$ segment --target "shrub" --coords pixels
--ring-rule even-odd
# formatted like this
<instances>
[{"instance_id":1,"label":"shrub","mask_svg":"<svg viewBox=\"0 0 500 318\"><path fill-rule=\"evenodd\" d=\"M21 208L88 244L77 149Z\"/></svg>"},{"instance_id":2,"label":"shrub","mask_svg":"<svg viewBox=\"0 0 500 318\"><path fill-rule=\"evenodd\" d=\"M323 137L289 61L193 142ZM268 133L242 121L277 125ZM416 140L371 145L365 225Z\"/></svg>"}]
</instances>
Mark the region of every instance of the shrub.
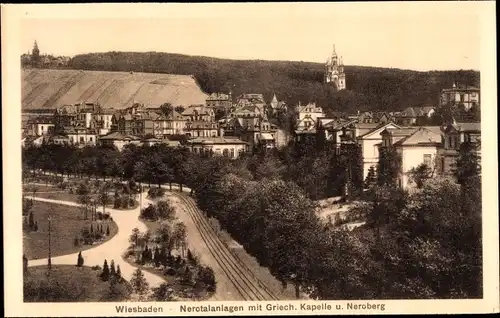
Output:
<instances>
[{"instance_id":1,"label":"shrub","mask_svg":"<svg viewBox=\"0 0 500 318\"><path fill-rule=\"evenodd\" d=\"M159 301L169 301L173 300L173 289L167 284L169 283L162 283L161 285L157 287L152 289L153 293L152 297L153 297L154 300Z\"/></svg>"},{"instance_id":2,"label":"shrub","mask_svg":"<svg viewBox=\"0 0 500 318\"><path fill-rule=\"evenodd\" d=\"M216 284L214 272L213 272L212 268L211 268L207 266L203 266L199 268L198 275L197 279L208 286L209 286L209 291L214 291L215 289Z\"/></svg>"},{"instance_id":3,"label":"shrub","mask_svg":"<svg viewBox=\"0 0 500 318\"><path fill-rule=\"evenodd\" d=\"M95 271L101 270L102 268L98 265L94 265L96 266L92 266L91 269Z\"/></svg>"},{"instance_id":4,"label":"shrub","mask_svg":"<svg viewBox=\"0 0 500 318\"><path fill-rule=\"evenodd\" d=\"M117 209L122 208L123 203L122 198L118 196L119 197L115 197L114 204L114 208Z\"/></svg>"},{"instance_id":5,"label":"shrub","mask_svg":"<svg viewBox=\"0 0 500 318\"><path fill-rule=\"evenodd\" d=\"M164 271L164 275L173 276L174 276L178 273L177 272L174 268L171 267L167 267Z\"/></svg>"},{"instance_id":6,"label":"shrub","mask_svg":"<svg viewBox=\"0 0 500 318\"><path fill-rule=\"evenodd\" d=\"M166 190L162 188L154 187L148 190L148 197L153 198L161 197L165 194Z\"/></svg>"},{"instance_id":7,"label":"shrub","mask_svg":"<svg viewBox=\"0 0 500 318\"><path fill-rule=\"evenodd\" d=\"M88 195L90 192L90 190L88 186L82 183L79 183L77 187L75 192L79 195Z\"/></svg>"}]
</instances>

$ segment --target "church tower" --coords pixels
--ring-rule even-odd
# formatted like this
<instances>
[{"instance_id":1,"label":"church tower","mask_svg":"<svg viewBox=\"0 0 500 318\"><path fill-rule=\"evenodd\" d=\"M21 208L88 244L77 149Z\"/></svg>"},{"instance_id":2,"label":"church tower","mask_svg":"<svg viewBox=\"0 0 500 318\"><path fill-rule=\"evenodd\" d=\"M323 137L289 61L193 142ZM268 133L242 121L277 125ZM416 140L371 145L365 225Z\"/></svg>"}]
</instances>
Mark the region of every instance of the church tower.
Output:
<instances>
[{"instance_id":1,"label":"church tower","mask_svg":"<svg viewBox=\"0 0 500 318\"><path fill-rule=\"evenodd\" d=\"M339 59L335 50L335 45L333 45L333 51L331 57L328 58L325 65L325 70L324 83L330 83L335 86L337 90L341 90L346 89L346 82L342 57Z\"/></svg>"}]
</instances>

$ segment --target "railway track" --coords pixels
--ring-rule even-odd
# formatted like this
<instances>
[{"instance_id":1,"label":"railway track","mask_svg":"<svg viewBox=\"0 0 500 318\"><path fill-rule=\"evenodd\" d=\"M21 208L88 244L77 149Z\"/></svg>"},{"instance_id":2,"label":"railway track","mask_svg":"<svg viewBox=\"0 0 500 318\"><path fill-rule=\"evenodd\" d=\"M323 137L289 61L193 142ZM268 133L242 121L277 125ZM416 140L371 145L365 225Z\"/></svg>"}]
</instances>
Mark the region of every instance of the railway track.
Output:
<instances>
[{"instance_id":1,"label":"railway track","mask_svg":"<svg viewBox=\"0 0 500 318\"><path fill-rule=\"evenodd\" d=\"M242 297L246 300L279 300L279 298L264 285L261 281L256 278L250 270L240 259L236 258L224 243L220 239L208 222L194 203L183 195L180 195L172 192L173 195L180 199L183 203L187 212L193 221L201 236L217 263L231 281Z\"/></svg>"}]
</instances>

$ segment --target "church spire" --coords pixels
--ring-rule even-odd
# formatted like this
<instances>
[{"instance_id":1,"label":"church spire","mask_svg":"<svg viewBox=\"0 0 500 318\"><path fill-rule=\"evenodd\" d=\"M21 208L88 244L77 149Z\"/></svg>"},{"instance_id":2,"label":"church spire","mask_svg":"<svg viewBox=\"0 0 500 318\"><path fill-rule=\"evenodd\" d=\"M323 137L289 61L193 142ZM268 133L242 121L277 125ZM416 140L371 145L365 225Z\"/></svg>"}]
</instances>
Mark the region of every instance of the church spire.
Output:
<instances>
[{"instance_id":1,"label":"church spire","mask_svg":"<svg viewBox=\"0 0 500 318\"><path fill-rule=\"evenodd\" d=\"M337 56L335 48L335 44L333 44L333 46L332 57L336 57Z\"/></svg>"}]
</instances>

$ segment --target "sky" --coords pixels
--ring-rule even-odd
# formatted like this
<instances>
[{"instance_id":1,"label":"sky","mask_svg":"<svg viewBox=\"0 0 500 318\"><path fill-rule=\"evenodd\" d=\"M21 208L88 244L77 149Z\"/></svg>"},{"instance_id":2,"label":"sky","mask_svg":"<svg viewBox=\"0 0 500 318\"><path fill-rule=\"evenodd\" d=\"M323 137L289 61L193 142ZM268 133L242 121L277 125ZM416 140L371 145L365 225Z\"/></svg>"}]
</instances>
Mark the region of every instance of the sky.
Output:
<instances>
[{"instance_id":1,"label":"sky","mask_svg":"<svg viewBox=\"0 0 500 318\"><path fill-rule=\"evenodd\" d=\"M405 2L345 3L334 3L203 4L117 5L97 5L54 7L27 7L20 22L21 36L21 52L30 51L36 39L42 53L73 56L80 53L118 51L148 52L153 51L236 59L284 60L318 62L325 62L335 44L337 54L343 56L344 64L422 70L480 69L481 19L484 9L479 3L471 2Z\"/></svg>"}]
</instances>

